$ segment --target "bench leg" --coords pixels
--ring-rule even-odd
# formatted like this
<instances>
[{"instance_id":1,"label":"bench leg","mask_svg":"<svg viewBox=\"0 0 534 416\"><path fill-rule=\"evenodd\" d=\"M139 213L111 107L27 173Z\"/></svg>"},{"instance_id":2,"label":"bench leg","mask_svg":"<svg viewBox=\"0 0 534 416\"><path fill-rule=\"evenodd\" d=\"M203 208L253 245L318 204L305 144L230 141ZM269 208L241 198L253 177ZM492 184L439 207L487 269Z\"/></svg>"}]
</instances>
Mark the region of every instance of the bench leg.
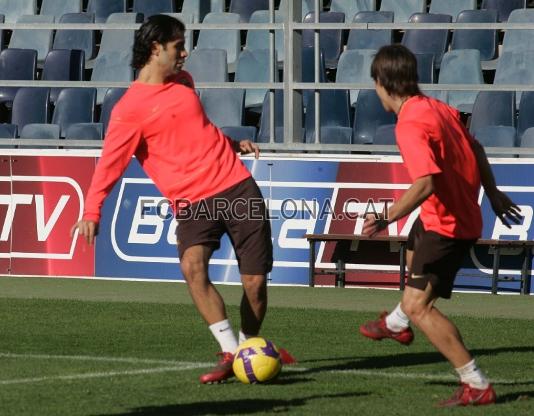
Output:
<instances>
[{"instance_id":1,"label":"bench leg","mask_svg":"<svg viewBox=\"0 0 534 416\"><path fill-rule=\"evenodd\" d=\"M500 261L500 248L497 246L491 246L494 250L493 268L492 285L492 294L497 294L498 284L499 275Z\"/></svg>"},{"instance_id":2,"label":"bench leg","mask_svg":"<svg viewBox=\"0 0 534 416\"><path fill-rule=\"evenodd\" d=\"M402 242L401 244L400 242L400 270L399 283L399 287L401 291L404 291L405 287L406 265L406 243Z\"/></svg>"},{"instance_id":3,"label":"bench leg","mask_svg":"<svg viewBox=\"0 0 534 416\"><path fill-rule=\"evenodd\" d=\"M345 262L341 259L337 261L336 268L336 287L343 288L345 287Z\"/></svg>"},{"instance_id":4,"label":"bench leg","mask_svg":"<svg viewBox=\"0 0 534 416\"><path fill-rule=\"evenodd\" d=\"M531 264L532 258L531 247L525 246L524 249L524 258L521 273L521 294L528 295L530 294L531 278L530 274L531 272Z\"/></svg>"},{"instance_id":5,"label":"bench leg","mask_svg":"<svg viewBox=\"0 0 534 416\"><path fill-rule=\"evenodd\" d=\"M314 287L315 269L315 259L316 255L315 250L315 241L311 240L309 240L309 287Z\"/></svg>"}]
</instances>

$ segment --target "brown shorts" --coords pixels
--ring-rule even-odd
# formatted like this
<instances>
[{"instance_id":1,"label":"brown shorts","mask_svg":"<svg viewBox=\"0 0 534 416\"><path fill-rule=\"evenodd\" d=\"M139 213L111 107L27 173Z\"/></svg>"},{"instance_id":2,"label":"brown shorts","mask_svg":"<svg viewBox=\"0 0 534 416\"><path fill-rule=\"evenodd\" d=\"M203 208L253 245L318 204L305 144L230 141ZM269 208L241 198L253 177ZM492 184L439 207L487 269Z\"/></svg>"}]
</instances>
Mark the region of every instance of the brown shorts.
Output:
<instances>
[{"instance_id":1,"label":"brown shorts","mask_svg":"<svg viewBox=\"0 0 534 416\"><path fill-rule=\"evenodd\" d=\"M411 270L406 284L411 287L422 290L426 288L428 283L430 283L434 292L440 297L449 299L451 296L455 277L470 249L477 240L469 240L449 238L432 231L426 231L423 226L422 222L419 217L415 222L408 236L407 249L414 252L412 260Z\"/></svg>"},{"instance_id":2,"label":"brown shorts","mask_svg":"<svg viewBox=\"0 0 534 416\"><path fill-rule=\"evenodd\" d=\"M216 250L220 247L220 240L224 233L228 233L235 251L240 273L245 274L264 275L272 270L273 254L270 225L263 197L254 179L251 177L218 194L194 203L187 208L177 212L177 241L180 260L187 248L196 245L204 245Z\"/></svg>"}]
</instances>

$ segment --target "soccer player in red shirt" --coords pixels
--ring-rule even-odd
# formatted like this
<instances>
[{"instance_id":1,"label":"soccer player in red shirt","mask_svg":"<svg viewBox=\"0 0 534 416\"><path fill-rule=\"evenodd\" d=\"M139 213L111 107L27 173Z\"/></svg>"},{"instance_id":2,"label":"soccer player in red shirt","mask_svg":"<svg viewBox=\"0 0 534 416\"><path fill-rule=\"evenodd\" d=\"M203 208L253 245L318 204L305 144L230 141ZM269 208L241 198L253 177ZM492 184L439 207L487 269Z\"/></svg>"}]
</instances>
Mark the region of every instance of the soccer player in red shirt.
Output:
<instances>
[{"instance_id":1,"label":"soccer player in red shirt","mask_svg":"<svg viewBox=\"0 0 534 416\"><path fill-rule=\"evenodd\" d=\"M97 233L101 207L104 200L123 173L134 155L160 191L174 207L178 222L177 241L181 268L194 303L221 347L221 359L214 369L200 377L201 383L216 383L233 376L232 363L238 341L227 318L223 299L208 278L208 264L213 251L219 248L221 236L228 232L235 250L244 291L241 304L241 328L239 342L258 334L266 312L267 302L266 274L272 269L272 246L270 225L262 195L250 173L235 152L260 154L258 147L249 140L235 142L227 137L207 119L195 90L191 76L182 69L187 53L184 48L184 25L176 19L163 15L156 15L149 18L136 32L133 53L132 66L139 71L136 80L113 109L101 156L97 166L86 198L83 219L72 227L73 235L77 230L91 245ZM282 350L284 361L291 361L292 357Z\"/></svg>"},{"instance_id":2,"label":"soccer player in red shirt","mask_svg":"<svg viewBox=\"0 0 534 416\"><path fill-rule=\"evenodd\" d=\"M413 184L390 209L387 216L369 216L364 223L363 233L371 236L386 228L388 224L398 220L421 206L420 216L411 229L408 240L407 259L409 274L402 300L391 314L383 313L379 319L362 325L359 331L365 336L376 340L391 338L407 346L412 342L414 335L409 325L410 320L422 331L430 341L452 364L460 376L461 386L451 398L440 403L443 407L492 404L496 397L493 388L464 345L457 327L433 305L439 297L450 298L456 274L473 244L481 236L482 224L481 212L477 201L481 182L498 217L508 226L507 219L517 222L521 219L519 208L503 193L498 190L483 148L468 132L460 120L458 111L439 101L422 94L418 86L416 57L402 45L390 45L379 49L370 68L377 93L385 109L398 115L398 120L395 131L397 144Z\"/></svg>"}]
</instances>

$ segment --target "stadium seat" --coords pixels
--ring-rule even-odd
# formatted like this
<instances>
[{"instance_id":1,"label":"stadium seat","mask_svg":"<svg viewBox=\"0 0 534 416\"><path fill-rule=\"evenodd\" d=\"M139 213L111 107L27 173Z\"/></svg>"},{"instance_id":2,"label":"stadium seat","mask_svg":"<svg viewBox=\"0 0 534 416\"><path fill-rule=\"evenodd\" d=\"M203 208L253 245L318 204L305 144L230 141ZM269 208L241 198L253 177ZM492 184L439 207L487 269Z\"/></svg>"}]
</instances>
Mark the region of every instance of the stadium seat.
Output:
<instances>
[{"instance_id":1,"label":"stadium seat","mask_svg":"<svg viewBox=\"0 0 534 416\"><path fill-rule=\"evenodd\" d=\"M355 115L353 127L353 144L373 144L377 128L383 125L390 125L396 123L396 117L394 113L386 112L375 90L361 90L355 108Z\"/></svg>"},{"instance_id":2,"label":"stadium seat","mask_svg":"<svg viewBox=\"0 0 534 416\"><path fill-rule=\"evenodd\" d=\"M349 144L352 142L352 128L350 122L349 99L349 95L347 90L322 90L320 93L320 108L321 134L320 143L326 143ZM315 143L315 99L311 98L306 109L305 120L305 137L307 143Z\"/></svg>"},{"instance_id":3,"label":"stadium seat","mask_svg":"<svg viewBox=\"0 0 534 416\"><path fill-rule=\"evenodd\" d=\"M108 29L103 31L98 55L109 52L122 52L126 50L131 51L134 41L134 30ZM138 23L142 23L142 15L135 13L114 13L109 16L106 22L110 24L115 23L129 24Z\"/></svg>"},{"instance_id":4,"label":"stadium seat","mask_svg":"<svg viewBox=\"0 0 534 416\"><path fill-rule=\"evenodd\" d=\"M517 122L517 136L520 140L526 130L534 126L534 91L524 91L521 95L519 106Z\"/></svg>"},{"instance_id":5,"label":"stadium seat","mask_svg":"<svg viewBox=\"0 0 534 416\"><path fill-rule=\"evenodd\" d=\"M235 77L235 82L270 82L270 51L267 49L259 49L254 51L244 50L240 53L237 63ZM267 89L245 89L245 108L255 108L260 109ZM278 82L278 71L275 71L275 76L273 82Z\"/></svg>"},{"instance_id":6,"label":"stadium seat","mask_svg":"<svg viewBox=\"0 0 534 416\"><path fill-rule=\"evenodd\" d=\"M534 84L534 71L531 70L534 68L534 51L529 51L521 52L517 51L515 52L504 52L498 60L494 81L494 85L505 84L511 84L530 85ZM516 99L518 104L522 94L518 91Z\"/></svg>"},{"instance_id":7,"label":"stadium seat","mask_svg":"<svg viewBox=\"0 0 534 416\"><path fill-rule=\"evenodd\" d=\"M35 15L37 11L37 0L0 0L0 11L5 17L5 23L13 23L17 22L20 17L24 15Z\"/></svg>"},{"instance_id":8,"label":"stadium seat","mask_svg":"<svg viewBox=\"0 0 534 416\"><path fill-rule=\"evenodd\" d=\"M258 10L269 10L269 0L231 0L229 10L230 13L237 13L240 17L240 22L244 23L248 23L252 13Z\"/></svg>"},{"instance_id":9,"label":"stadium seat","mask_svg":"<svg viewBox=\"0 0 534 416\"><path fill-rule=\"evenodd\" d=\"M434 60L436 68L440 67L442 57L448 46L448 39L449 31L446 29L407 29L402 40L402 44L416 54L425 54L432 53L434 56ZM452 19L451 15L438 14L416 13L410 17L409 22L416 25L419 23L450 23Z\"/></svg>"},{"instance_id":10,"label":"stadium seat","mask_svg":"<svg viewBox=\"0 0 534 416\"><path fill-rule=\"evenodd\" d=\"M516 105L515 92L511 91L480 91L477 96L474 105L470 125L470 131L474 133L483 127L488 126L509 126L514 127L515 123Z\"/></svg>"},{"instance_id":11,"label":"stadium seat","mask_svg":"<svg viewBox=\"0 0 534 416\"><path fill-rule=\"evenodd\" d=\"M178 13L163 13L181 21L186 27L185 34L184 33L185 42L184 46L189 55L193 49L193 35L192 30L188 29L187 28L189 24L193 23L193 16L188 14Z\"/></svg>"},{"instance_id":12,"label":"stadium seat","mask_svg":"<svg viewBox=\"0 0 534 416\"><path fill-rule=\"evenodd\" d=\"M373 144L380 145L396 145L395 124L389 124L385 125L378 126L376 130ZM389 153L391 152L383 152L377 153Z\"/></svg>"},{"instance_id":13,"label":"stadium seat","mask_svg":"<svg viewBox=\"0 0 534 416\"><path fill-rule=\"evenodd\" d=\"M64 135L65 139L88 140L102 140L103 135L102 132L103 128L101 123L74 123L67 127Z\"/></svg>"},{"instance_id":14,"label":"stadium seat","mask_svg":"<svg viewBox=\"0 0 534 416\"><path fill-rule=\"evenodd\" d=\"M53 124L27 124L20 132L20 138L25 139L44 140L60 140L60 129L59 125ZM37 148L41 149L45 148L50 149L57 149L59 146L37 146L33 145L29 146L23 146L19 145L19 147L30 147L34 149Z\"/></svg>"},{"instance_id":15,"label":"stadium seat","mask_svg":"<svg viewBox=\"0 0 534 416\"><path fill-rule=\"evenodd\" d=\"M523 132L522 136L520 136L520 147L525 148L534 148L534 127L530 127L532 128L529 128ZM519 157L527 157L531 158L534 157L533 153L529 155L525 154L526 155L519 155Z\"/></svg>"},{"instance_id":16,"label":"stadium seat","mask_svg":"<svg viewBox=\"0 0 534 416\"><path fill-rule=\"evenodd\" d=\"M417 61L417 67L419 83L423 83L430 84L434 83L435 77L435 58L434 54L430 53L418 53L415 54Z\"/></svg>"},{"instance_id":17,"label":"stadium seat","mask_svg":"<svg viewBox=\"0 0 534 416\"><path fill-rule=\"evenodd\" d=\"M475 10L477 7L477 0L431 0L430 6L429 13L434 14L446 14L452 16L452 21L455 22L459 13L465 10Z\"/></svg>"},{"instance_id":18,"label":"stadium seat","mask_svg":"<svg viewBox=\"0 0 534 416\"><path fill-rule=\"evenodd\" d=\"M360 49L356 49L352 50L346 50L341 54L336 75L336 83L354 83L367 84L372 87L374 87L374 82L370 74L371 65L376 53L376 50ZM350 102L351 106L355 105L359 95L359 90L350 90Z\"/></svg>"},{"instance_id":19,"label":"stadium seat","mask_svg":"<svg viewBox=\"0 0 534 416\"><path fill-rule=\"evenodd\" d=\"M54 16L57 23L59 21L61 16L68 13L82 13L82 0L42 0L42 2L39 13L41 15Z\"/></svg>"},{"instance_id":20,"label":"stadium seat","mask_svg":"<svg viewBox=\"0 0 534 416\"><path fill-rule=\"evenodd\" d=\"M340 12L344 13L346 22L351 22L356 14L363 11L376 11L376 0L332 0L330 7L330 12Z\"/></svg>"},{"instance_id":21,"label":"stadium seat","mask_svg":"<svg viewBox=\"0 0 534 416\"><path fill-rule=\"evenodd\" d=\"M39 29L35 30L31 29L15 29L12 34L9 45L9 48L27 49L33 49L37 51L37 56L39 61L43 61L52 46L53 36L53 29ZM34 15L26 15L20 17L17 21L17 23L54 23L54 16Z\"/></svg>"},{"instance_id":22,"label":"stadium seat","mask_svg":"<svg viewBox=\"0 0 534 416\"><path fill-rule=\"evenodd\" d=\"M480 51L480 55L481 61L488 61L494 59L497 51L497 33L496 29L464 29L460 30L454 30L451 43L451 50L466 49L476 49ZM457 23L497 23L497 12L494 10L465 10L460 13L457 18Z\"/></svg>"},{"instance_id":23,"label":"stadium seat","mask_svg":"<svg viewBox=\"0 0 534 416\"><path fill-rule=\"evenodd\" d=\"M176 12L175 4L174 0L134 0L133 5L133 12L143 14L145 20L149 17L156 14L168 13L172 13Z\"/></svg>"},{"instance_id":24,"label":"stadium seat","mask_svg":"<svg viewBox=\"0 0 534 416\"><path fill-rule=\"evenodd\" d=\"M228 82L228 72L227 65L226 50L220 49L194 49L185 62L184 69L192 74L195 83L206 82Z\"/></svg>"},{"instance_id":25,"label":"stadium seat","mask_svg":"<svg viewBox=\"0 0 534 416\"><path fill-rule=\"evenodd\" d=\"M301 15L303 19L308 13L309 13L315 10L315 0L302 0L302 4ZM278 5L278 9L284 16L286 15L287 7L287 0L280 0L279 7ZM323 10L324 8L324 3L323 5Z\"/></svg>"},{"instance_id":26,"label":"stadium seat","mask_svg":"<svg viewBox=\"0 0 534 416\"><path fill-rule=\"evenodd\" d=\"M448 52L444 55L439 75L438 83L443 84L484 84L484 82L480 60L480 52L476 49L461 49ZM441 97L443 101L463 112L471 113L473 105L477 95L478 91L443 91Z\"/></svg>"},{"instance_id":27,"label":"stadium seat","mask_svg":"<svg viewBox=\"0 0 534 416\"><path fill-rule=\"evenodd\" d=\"M52 124L60 125L60 135L64 136L69 126L76 123L93 123L95 115L96 93L96 88L64 88L61 92L58 97L52 118Z\"/></svg>"},{"instance_id":28,"label":"stadium seat","mask_svg":"<svg viewBox=\"0 0 534 416\"><path fill-rule=\"evenodd\" d=\"M110 15L116 13L122 13L126 12L127 8L127 0L89 0L87 10L88 13L93 13L95 16L95 23L105 23Z\"/></svg>"},{"instance_id":29,"label":"stadium seat","mask_svg":"<svg viewBox=\"0 0 534 416\"><path fill-rule=\"evenodd\" d=\"M269 44L269 30L247 30L245 49L249 50L264 49L268 48ZM278 63L282 63L284 59L284 39L282 30L275 30L275 46ZM269 11L262 10L258 10L253 12L248 23L269 23ZM284 16L279 11L275 11L275 23L284 23Z\"/></svg>"},{"instance_id":30,"label":"stadium seat","mask_svg":"<svg viewBox=\"0 0 534 416\"><path fill-rule=\"evenodd\" d=\"M35 80L37 61L37 53L35 50L27 49L14 49L10 48L0 52L0 80ZM19 87L0 87L0 103L5 102L12 102Z\"/></svg>"},{"instance_id":31,"label":"stadium seat","mask_svg":"<svg viewBox=\"0 0 534 416\"><path fill-rule=\"evenodd\" d=\"M284 101L283 90L274 90L274 143L283 143L284 127ZM257 138L257 142L266 143L270 142L270 94L268 91L264 98L260 121L259 132ZM301 119L304 120L303 106L301 108Z\"/></svg>"},{"instance_id":32,"label":"stadium seat","mask_svg":"<svg viewBox=\"0 0 534 416\"><path fill-rule=\"evenodd\" d=\"M381 47L392 43L392 29L350 29L347 44L347 49L374 49L378 50ZM394 17L393 12L369 11L364 11L356 14L353 19L353 23L392 23Z\"/></svg>"},{"instance_id":33,"label":"stadium seat","mask_svg":"<svg viewBox=\"0 0 534 416\"><path fill-rule=\"evenodd\" d=\"M113 82L131 82L134 78L133 70L130 65L131 59L131 50L127 49L122 52L110 52L103 54L99 54L95 61L91 77L91 81ZM101 104L107 89L105 88L97 88L97 104Z\"/></svg>"},{"instance_id":34,"label":"stadium seat","mask_svg":"<svg viewBox=\"0 0 534 416\"><path fill-rule=\"evenodd\" d=\"M302 82L307 82L314 83L315 81L314 61L315 61L315 48L302 48L302 59L301 63L302 71ZM318 83L326 82L326 72L323 54L321 50L319 57L319 78ZM311 96L313 98L313 90L303 90L303 104L305 109Z\"/></svg>"},{"instance_id":35,"label":"stadium seat","mask_svg":"<svg viewBox=\"0 0 534 416\"><path fill-rule=\"evenodd\" d=\"M232 73L235 72L236 61L241 48L240 31L239 29L225 29L221 30L200 30L197 43L197 49L222 49L226 50L227 56L228 71ZM239 15L234 13L217 13L213 12L207 14L204 19L203 23L210 24L224 23L225 24L239 24Z\"/></svg>"},{"instance_id":36,"label":"stadium seat","mask_svg":"<svg viewBox=\"0 0 534 416\"><path fill-rule=\"evenodd\" d=\"M490 125L478 128L472 135L485 147L515 147L516 137L516 130L513 126ZM500 154L486 151L489 156L498 157L513 157L513 154Z\"/></svg>"},{"instance_id":37,"label":"stadium seat","mask_svg":"<svg viewBox=\"0 0 534 416\"><path fill-rule=\"evenodd\" d=\"M221 130L225 135L236 141L247 140L256 141L257 129L253 126L230 126L228 127L222 127Z\"/></svg>"},{"instance_id":38,"label":"stadium seat","mask_svg":"<svg viewBox=\"0 0 534 416\"><path fill-rule=\"evenodd\" d=\"M106 133L113 108L118 101L120 100L127 90L126 88L109 88L106 92L102 104L100 118L100 122L103 127L103 135Z\"/></svg>"},{"instance_id":39,"label":"stadium seat","mask_svg":"<svg viewBox=\"0 0 534 416\"><path fill-rule=\"evenodd\" d=\"M394 14L394 22L397 23L404 22L408 22L410 17L415 13L424 13L426 10L426 0L382 0L381 2L380 11L392 11Z\"/></svg>"},{"instance_id":40,"label":"stadium seat","mask_svg":"<svg viewBox=\"0 0 534 416\"><path fill-rule=\"evenodd\" d=\"M0 51L4 49L4 30L1 30L0 28ZM0 23L4 23L5 21L5 16L2 14L0 14Z\"/></svg>"},{"instance_id":41,"label":"stadium seat","mask_svg":"<svg viewBox=\"0 0 534 416\"><path fill-rule=\"evenodd\" d=\"M34 88L28 87L30 88L20 88L17 92L13 101L11 120L11 124L17 126L19 133L28 124L40 123L45 124L49 122L51 109L50 102L50 92L49 88L36 87Z\"/></svg>"},{"instance_id":42,"label":"stadium seat","mask_svg":"<svg viewBox=\"0 0 534 416\"><path fill-rule=\"evenodd\" d=\"M534 51L534 32L530 29L515 29L513 30L506 30L503 40L502 47L502 53L511 52L515 52ZM518 10L513 10L508 19L508 23L534 23L534 9L516 9Z\"/></svg>"},{"instance_id":43,"label":"stadium seat","mask_svg":"<svg viewBox=\"0 0 534 416\"><path fill-rule=\"evenodd\" d=\"M483 0L481 7L481 9L485 9L496 10L498 13L498 18L500 22L506 22L510 15L513 10L518 9L525 8L526 4L525 0Z\"/></svg>"},{"instance_id":44,"label":"stadium seat","mask_svg":"<svg viewBox=\"0 0 534 416\"><path fill-rule=\"evenodd\" d=\"M320 30L319 40L324 56L326 68L332 69L337 67L338 60L342 50L343 32L340 28L333 30ZM344 23L345 18L343 13L335 12L321 12L319 16L319 21L322 23ZM302 30L302 45L304 48L309 47L314 48L314 30ZM310 12L303 18L303 23L313 23L315 20L315 12Z\"/></svg>"},{"instance_id":45,"label":"stadium seat","mask_svg":"<svg viewBox=\"0 0 534 416\"><path fill-rule=\"evenodd\" d=\"M201 90L200 98L207 116L211 122L220 128L225 127L230 127L241 126L243 122L244 106L244 100L245 90L236 88L234 89L209 89Z\"/></svg>"},{"instance_id":46,"label":"stadium seat","mask_svg":"<svg viewBox=\"0 0 534 416\"><path fill-rule=\"evenodd\" d=\"M224 10L212 10L210 0L183 0L182 8L181 9L181 13L188 14L193 16L193 23L197 23L202 22L204 18L209 12L216 11L222 12Z\"/></svg>"},{"instance_id":47,"label":"stadium seat","mask_svg":"<svg viewBox=\"0 0 534 416\"><path fill-rule=\"evenodd\" d=\"M83 80L85 58L83 50L53 49L47 55L43 65L42 80L53 81L79 81ZM52 88L50 92L50 99L54 104L62 88Z\"/></svg>"},{"instance_id":48,"label":"stadium seat","mask_svg":"<svg viewBox=\"0 0 534 416\"><path fill-rule=\"evenodd\" d=\"M78 49L84 51L85 59L88 60L93 59L95 54L96 49L95 32L91 30L57 30L56 33L53 44L53 49ZM87 24L94 23L94 15L87 13L69 13L62 15L58 23L85 23Z\"/></svg>"},{"instance_id":49,"label":"stadium seat","mask_svg":"<svg viewBox=\"0 0 534 416\"><path fill-rule=\"evenodd\" d=\"M16 138L17 132L17 126L12 124L0 124L0 138L3 139L12 139ZM0 148L13 148L16 146L8 145L1 145Z\"/></svg>"}]
</instances>

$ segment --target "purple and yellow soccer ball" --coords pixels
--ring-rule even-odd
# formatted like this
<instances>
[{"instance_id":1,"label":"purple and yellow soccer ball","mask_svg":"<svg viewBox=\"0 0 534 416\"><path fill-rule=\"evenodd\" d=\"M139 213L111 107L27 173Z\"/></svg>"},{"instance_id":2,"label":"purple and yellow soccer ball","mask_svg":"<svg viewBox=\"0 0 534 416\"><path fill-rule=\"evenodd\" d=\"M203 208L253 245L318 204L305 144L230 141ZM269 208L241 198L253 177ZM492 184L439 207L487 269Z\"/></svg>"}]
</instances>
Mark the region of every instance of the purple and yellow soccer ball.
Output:
<instances>
[{"instance_id":1,"label":"purple and yellow soccer ball","mask_svg":"<svg viewBox=\"0 0 534 416\"><path fill-rule=\"evenodd\" d=\"M266 382L275 378L280 372L282 365L279 352L277 348L272 342L260 337L253 337L240 344L236 352L233 364L233 370L237 378L242 382L246 384L253 384Z\"/></svg>"}]
</instances>

